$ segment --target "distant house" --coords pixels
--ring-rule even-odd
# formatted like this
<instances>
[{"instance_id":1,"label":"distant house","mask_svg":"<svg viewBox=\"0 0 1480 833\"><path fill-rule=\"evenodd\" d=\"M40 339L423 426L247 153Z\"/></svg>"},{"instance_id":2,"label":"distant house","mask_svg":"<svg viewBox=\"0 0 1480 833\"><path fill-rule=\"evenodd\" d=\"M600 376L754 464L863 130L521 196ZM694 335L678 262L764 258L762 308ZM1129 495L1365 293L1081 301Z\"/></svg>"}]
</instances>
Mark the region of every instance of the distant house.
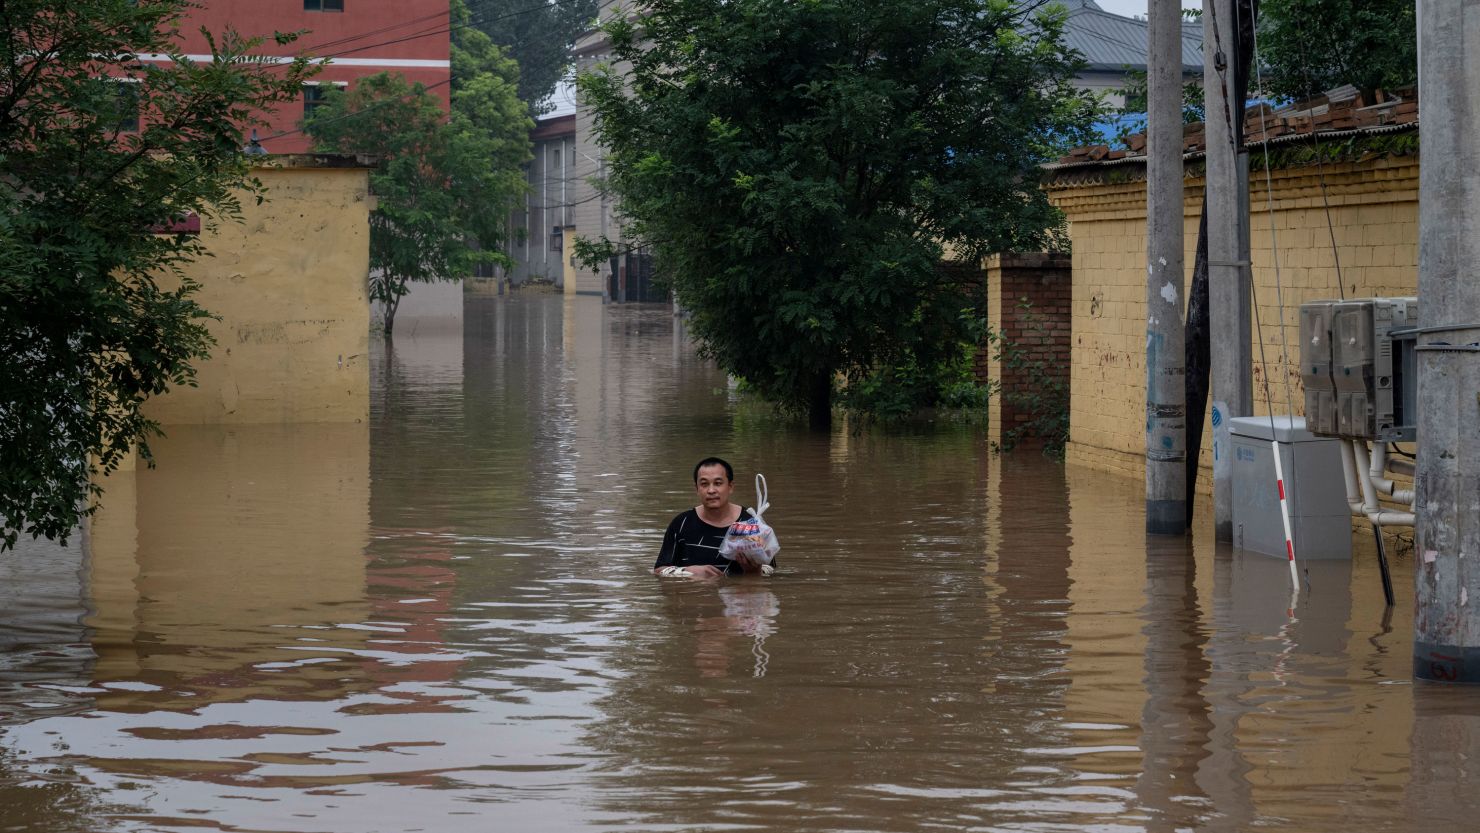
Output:
<instances>
[{"instance_id":1,"label":"distant house","mask_svg":"<svg viewBox=\"0 0 1480 833\"><path fill-rule=\"evenodd\" d=\"M1067 43L1085 57L1089 65L1075 78L1080 88L1104 94L1108 104L1117 108L1124 104L1124 98L1118 91L1125 87L1130 72L1145 72L1147 67L1148 25L1146 20L1126 17L1105 11L1093 0L1058 0L1070 9L1065 34ZM1200 82L1203 70L1201 22L1183 20L1182 58L1184 78Z\"/></svg>"},{"instance_id":2,"label":"distant house","mask_svg":"<svg viewBox=\"0 0 1480 833\"><path fill-rule=\"evenodd\" d=\"M501 276L519 285L528 281L563 286L570 250L567 231L572 228L577 193L588 196L592 186L584 180L595 172L590 166L578 164L576 146L576 116L570 113L540 118L531 133L532 159L524 166L528 188L523 205L511 212L507 251L515 265Z\"/></svg>"},{"instance_id":3,"label":"distant house","mask_svg":"<svg viewBox=\"0 0 1480 833\"><path fill-rule=\"evenodd\" d=\"M517 264L503 275L516 283L532 280L550 280L572 294L600 295L612 301L630 297L624 262L588 269L571 263L571 244L578 238L622 240L621 218L614 201L595 186L605 174L604 151L594 137L594 119L589 107L573 103L574 117L564 110L539 121L534 133L535 158L530 167L531 198L527 207L512 213L510 255ZM1057 0L1069 9L1065 40L1089 62L1076 79L1079 88L1103 94L1110 105L1120 107L1125 99L1117 92L1126 85L1130 73L1146 71L1148 22L1103 11L1094 0ZM579 36L573 48L577 73L588 71L611 59L610 46L599 28ZM1202 37L1200 23L1183 21L1183 73L1188 80L1202 79ZM600 18L605 19L631 5L631 0L602 0Z\"/></svg>"}]
</instances>

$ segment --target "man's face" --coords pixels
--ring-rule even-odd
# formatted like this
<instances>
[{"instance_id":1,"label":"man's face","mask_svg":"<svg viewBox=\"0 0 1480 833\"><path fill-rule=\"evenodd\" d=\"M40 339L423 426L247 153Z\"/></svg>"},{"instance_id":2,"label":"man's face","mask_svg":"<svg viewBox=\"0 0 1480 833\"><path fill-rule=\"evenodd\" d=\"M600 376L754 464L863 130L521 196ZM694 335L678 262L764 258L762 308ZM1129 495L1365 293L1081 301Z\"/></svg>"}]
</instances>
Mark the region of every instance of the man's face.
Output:
<instances>
[{"instance_id":1,"label":"man's face","mask_svg":"<svg viewBox=\"0 0 1480 833\"><path fill-rule=\"evenodd\" d=\"M734 486L727 477L723 466L714 463L699 469L696 485L696 491L703 506L708 509L713 510L722 508L728 504Z\"/></svg>"}]
</instances>

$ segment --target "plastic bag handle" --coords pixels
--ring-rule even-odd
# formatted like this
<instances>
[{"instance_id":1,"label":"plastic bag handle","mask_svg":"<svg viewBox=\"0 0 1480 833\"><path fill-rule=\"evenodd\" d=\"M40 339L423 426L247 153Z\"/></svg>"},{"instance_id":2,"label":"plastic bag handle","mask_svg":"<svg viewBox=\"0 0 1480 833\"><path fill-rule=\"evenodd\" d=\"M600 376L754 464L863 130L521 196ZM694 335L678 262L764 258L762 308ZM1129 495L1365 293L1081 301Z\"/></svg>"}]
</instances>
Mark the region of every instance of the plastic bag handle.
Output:
<instances>
[{"instance_id":1,"label":"plastic bag handle","mask_svg":"<svg viewBox=\"0 0 1480 833\"><path fill-rule=\"evenodd\" d=\"M763 474L756 474L756 486L757 504L754 510L754 514L758 517L764 514L769 508L767 484Z\"/></svg>"}]
</instances>

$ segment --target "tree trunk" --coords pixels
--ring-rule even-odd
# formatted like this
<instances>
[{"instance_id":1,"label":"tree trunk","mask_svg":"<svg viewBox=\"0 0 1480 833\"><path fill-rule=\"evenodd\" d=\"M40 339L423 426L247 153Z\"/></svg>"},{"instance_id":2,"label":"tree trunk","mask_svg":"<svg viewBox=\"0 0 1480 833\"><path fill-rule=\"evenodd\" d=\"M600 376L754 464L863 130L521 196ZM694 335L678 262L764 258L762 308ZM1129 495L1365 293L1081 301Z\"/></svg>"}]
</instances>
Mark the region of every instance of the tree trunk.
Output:
<instances>
[{"instance_id":1,"label":"tree trunk","mask_svg":"<svg viewBox=\"0 0 1480 833\"><path fill-rule=\"evenodd\" d=\"M393 334L393 330L395 314L399 299L395 301L387 304L386 313L384 320L384 334L386 338L391 338Z\"/></svg>"},{"instance_id":2,"label":"tree trunk","mask_svg":"<svg viewBox=\"0 0 1480 833\"><path fill-rule=\"evenodd\" d=\"M1188 298L1185 327L1186 409L1187 443L1186 523L1190 529L1193 520L1195 495L1202 436L1208 401L1211 365L1208 263L1208 198L1205 190L1203 198L1195 259Z\"/></svg>"},{"instance_id":3,"label":"tree trunk","mask_svg":"<svg viewBox=\"0 0 1480 833\"><path fill-rule=\"evenodd\" d=\"M815 431L827 431L831 429L832 413L832 391L833 375L829 372L823 372L814 377L808 405L809 427Z\"/></svg>"}]
</instances>

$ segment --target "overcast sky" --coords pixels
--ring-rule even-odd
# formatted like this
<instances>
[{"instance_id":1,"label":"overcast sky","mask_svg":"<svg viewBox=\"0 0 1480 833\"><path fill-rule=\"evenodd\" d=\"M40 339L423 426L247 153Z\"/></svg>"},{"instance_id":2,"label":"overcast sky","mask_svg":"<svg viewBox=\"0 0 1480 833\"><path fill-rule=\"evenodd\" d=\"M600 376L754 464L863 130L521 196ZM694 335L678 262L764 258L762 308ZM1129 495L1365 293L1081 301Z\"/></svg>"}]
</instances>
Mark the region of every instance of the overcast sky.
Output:
<instances>
[{"instance_id":1,"label":"overcast sky","mask_svg":"<svg viewBox=\"0 0 1480 833\"><path fill-rule=\"evenodd\" d=\"M1099 6L1106 11L1126 16L1145 16L1147 11L1147 0L1096 0ZM1182 0L1182 8L1202 8L1201 0Z\"/></svg>"}]
</instances>

